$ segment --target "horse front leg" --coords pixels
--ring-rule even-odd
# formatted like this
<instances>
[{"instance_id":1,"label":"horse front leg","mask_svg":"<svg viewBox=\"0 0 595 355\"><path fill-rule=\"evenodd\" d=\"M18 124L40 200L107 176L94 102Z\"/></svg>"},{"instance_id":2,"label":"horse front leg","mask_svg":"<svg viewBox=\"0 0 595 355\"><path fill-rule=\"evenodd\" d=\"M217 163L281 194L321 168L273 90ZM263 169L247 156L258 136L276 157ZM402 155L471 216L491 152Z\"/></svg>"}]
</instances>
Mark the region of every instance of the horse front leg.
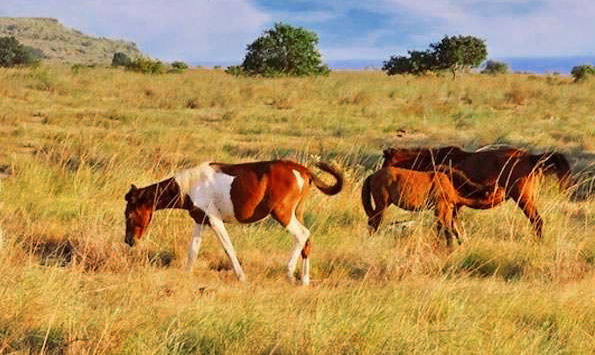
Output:
<instances>
[{"instance_id":1,"label":"horse front leg","mask_svg":"<svg viewBox=\"0 0 595 355\"><path fill-rule=\"evenodd\" d=\"M511 192L511 196L515 201L519 207L532 224L537 240L539 241L543 240L543 219L539 214L537 210L536 205L531 195L528 191L520 191L516 190Z\"/></svg>"}]
</instances>

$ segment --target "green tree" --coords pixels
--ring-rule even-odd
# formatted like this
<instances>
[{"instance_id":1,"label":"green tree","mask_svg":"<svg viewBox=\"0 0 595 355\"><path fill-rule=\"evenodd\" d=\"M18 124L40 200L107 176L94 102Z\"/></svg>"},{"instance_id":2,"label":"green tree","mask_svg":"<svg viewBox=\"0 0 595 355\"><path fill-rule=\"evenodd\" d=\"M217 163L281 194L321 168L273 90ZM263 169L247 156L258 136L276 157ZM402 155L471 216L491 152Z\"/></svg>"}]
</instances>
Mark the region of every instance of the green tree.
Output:
<instances>
[{"instance_id":1,"label":"green tree","mask_svg":"<svg viewBox=\"0 0 595 355\"><path fill-rule=\"evenodd\" d=\"M469 68L477 67L487 58L487 49L484 41L478 38L471 36L463 36L459 35L450 37L446 36L439 42L430 44L431 48L436 60L436 69L441 70L450 70L455 78L457 71Z\"/></svg>"},{"instance_id":2,"label":"green tree","mask_svg":"<svg viewBox=\"0 0 595 355\"><path fill-rule=\"evenodd\" d=\"M505 63L496 61L488 60L485 65L484 69L480 72L483 74L490 74L494 75L499 74L505 74L509 72L509 69L507 64Z\"/></svg>"},{"instance_id":3,"label":"green tree","mask_svg":"<svg viewBox=\"0 0 595 355\"><path fill-rule=\"evenodd\" d=\"M18 65L33 65L38 63L43 56L43 53L38 49L23 45L13 37L0 37L0 67L10 67Z\"/></svg>"},{"instance_id":4,"label":"green tree","mask_svg":"<svg viewBox=\"0 0 595 355\"><path fill-rule=\"evenodd\" d=\"M111 65L114 66L126 66L130 64L131 60L125 53L121 52L115 52L113 56Z\"/></svg>"},{"instance_id":5,"label":"green tree","mask_svg":"<svg viewBox=\"0 0 595 355\"><path fill-rule=\"evenodd\" d=\"M439 42L430 44L430 49L423 51L409 51L409 56L392 56L389 60L384 62L383 71L390 75L409 73L417 75L431 71L450 70L455 78L457 71L462 70L466 68L479 66L487 56L487 50L484 41L471 36L456 36L450 37L446 36Z\"/></svg>"},{"instance_id":6,"label":"green tree","mask_svg":"<svg viewBox=\"0 0 595 355\"><path fill-rule=\"evenodd\" d=\"M595 75L595 67L592 65L577 65L579 66L574 66L571 71L571 74L574 78L576 83L577 82L583 80L584 80Z\"/></svg>"},{"instance_id":7,"label":"green tree","mask_svg":"<svg viewBox=\"0 0 595 355\"><path fill-rule=\"evenodd\" d=\"M230 68L227 72L237 75L241 74L248 75L276 76L280 75L297 76L328 74L329 68L321 63L321 56L317 48L319 39L316 33L301 28L297 28L287 24L276 23L273 29L266 30L263 35L247 46L247 53L241 66Z\"/></svg>"}]
</instances>

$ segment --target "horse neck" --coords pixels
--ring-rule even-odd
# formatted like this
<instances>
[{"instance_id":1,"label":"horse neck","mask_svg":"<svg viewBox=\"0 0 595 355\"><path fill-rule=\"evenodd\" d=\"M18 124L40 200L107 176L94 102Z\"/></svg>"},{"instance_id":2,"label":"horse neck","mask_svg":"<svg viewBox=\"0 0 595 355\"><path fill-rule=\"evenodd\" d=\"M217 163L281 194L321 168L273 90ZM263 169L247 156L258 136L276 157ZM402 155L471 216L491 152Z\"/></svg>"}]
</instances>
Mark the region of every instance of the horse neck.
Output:
<instances>
[{"instance_id":1,"label":"horse neck","mask_svg":"<svg viewBox=\"0 0 595 355\"><path fill-rule=\"evenodd\" d=\"M535 167L541 170L543 174L549 175L554 173L560 182L562 189L572 184L572 180L570 166L568 162L564 156L560 153L542 153L544 154L534 155L533 160Z\"/></svg>"},{"instance_id":2,"label":"horse neck","mask_svg":"<svg viewBox=\"0 0 595 355\"><path fill-rule=\"evenodd\" d=\"M187 203L190 199L182 199L180 193L180 189L174 178L168 178L145 188L154 196L154 210L167 209L187 209Z\"/></svg>"}]
</instances>

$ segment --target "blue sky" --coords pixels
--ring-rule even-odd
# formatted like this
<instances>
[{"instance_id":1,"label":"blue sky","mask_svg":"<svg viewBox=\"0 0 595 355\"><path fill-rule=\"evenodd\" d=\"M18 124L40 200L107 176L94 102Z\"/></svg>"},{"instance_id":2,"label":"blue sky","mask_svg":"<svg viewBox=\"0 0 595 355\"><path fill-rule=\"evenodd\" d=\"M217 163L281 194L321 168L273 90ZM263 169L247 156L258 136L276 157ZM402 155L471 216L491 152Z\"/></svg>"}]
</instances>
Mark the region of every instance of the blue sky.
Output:
<instances>
[{"instance_id":1,"label":"blue sky","mask_svg":"<svg viewBox=\"0 0 595 355\"><path fill-rule=\"evenodd\" d=\"M0 0L0 16L32 16L55 17L67 26L91 35L135 41L142 51L152 56L166 61L183 60L191 63L206 62L241 62L245 54L245 47L276 22L284 22L314 31L320 36L319 48L325 60L388 59L391 55L404 54L411 49L426 49L430 43L439 41L444 35L472 35L486 40L490 58L518 57L595 55L595 0L347 0L339 1L317 0L50 0Z\"/></svg>"}]
</instances>

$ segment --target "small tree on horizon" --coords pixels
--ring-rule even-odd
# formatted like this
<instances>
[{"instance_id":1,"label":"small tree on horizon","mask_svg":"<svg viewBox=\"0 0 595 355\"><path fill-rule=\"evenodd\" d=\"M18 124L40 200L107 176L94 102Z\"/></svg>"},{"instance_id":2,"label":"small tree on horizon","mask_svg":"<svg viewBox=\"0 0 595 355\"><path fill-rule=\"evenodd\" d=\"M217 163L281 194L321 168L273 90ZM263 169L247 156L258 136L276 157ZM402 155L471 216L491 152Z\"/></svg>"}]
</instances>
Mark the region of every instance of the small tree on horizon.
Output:
<instances>
[{"instance_id":1,"label":"small tree on horizon","mask_svg":"<svg viewBox=\"0 0 595 355\"><path fill-rule=\"evenodd\" d=\"M439 42L430 44L430 49L423 51L409 51L409 57L401 56L392 56L389 60L384 62L383 70L389 75L401 74L408 73L418 75L431 71L450 70L456 79L456 72L469 68L477 67L484 61L487 56L487 50L484 41L472 36L456 36L450 37L446 36Z\"/></svg>"},{"instance_id":2,"label":"small tree on horizon","mask_svg":"<svg viewBox=\"0 0 595 355\"><path fill-rule=\"evenodd\" d=\"M40 62L41 58L43 57L43 52L38 49L23 45L14 37L0 37L0 67L10 67L18 65L34 65Z\"/></svg>"},{"instance_id":3,"label":"small tree on horizon","mask_svg":"<svg viewBox=\"0 0 595 355\"><path fill-rule=\"evenodd\" d=\"M236 75L244 74L253 76L260 75L268 77L282 75L292 76L325 75L329 73L329 68L321 63L321 56L317 47L319 40L317 33L282 23L276 23L273 28L265 31L263 35L247 46L247 53L241 65L227 68L226 72Z\"/></svg>"},{"instance_id":4,"label":"small tree on horizon","mask_svg":"<svg viewBox=\"0 0 595 355\"><path fill-rule=\"evenodd\" d=\"M450 37L446 36L439 42L430 44L436 60L438 70L450 70L455 78L457 71L463 70L467 68L472 68L477 67L487 58L487 49L484 41L478 38L471 36L463 36L459 35Z\"/></svg>"}]
</instances>

